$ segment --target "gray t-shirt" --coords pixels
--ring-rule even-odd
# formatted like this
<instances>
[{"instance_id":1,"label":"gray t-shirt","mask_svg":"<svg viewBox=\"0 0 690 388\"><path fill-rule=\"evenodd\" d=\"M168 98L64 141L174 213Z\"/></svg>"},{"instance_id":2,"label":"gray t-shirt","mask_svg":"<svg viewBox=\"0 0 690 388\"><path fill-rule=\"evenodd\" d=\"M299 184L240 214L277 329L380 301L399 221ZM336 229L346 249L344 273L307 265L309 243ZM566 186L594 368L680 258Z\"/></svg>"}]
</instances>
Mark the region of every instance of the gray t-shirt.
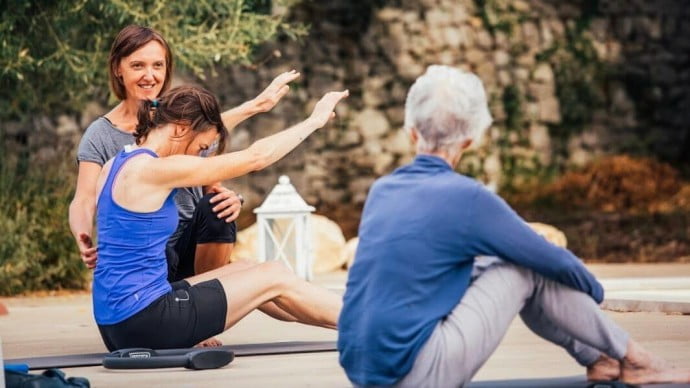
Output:
<instances>
[{"instance_id":1,"label":"gray t-shirt","mask_svg":"<svg viewBox=\"0 0 690 388\"><path fill-rule=\"evenodd\" d=\"M102 166L109 160L115 156L126 145L136 143L133 134L123 131L115 127L109 120L104 117L100 117L91 123L82 137L77 152L77 162L85 161L96 163ZM177 241L187 223L191 220L198 201L203 195L202 187L179 188L174 199L177 206L180 224L170 240L172 242Z\"/></svg>"}]
</instances>

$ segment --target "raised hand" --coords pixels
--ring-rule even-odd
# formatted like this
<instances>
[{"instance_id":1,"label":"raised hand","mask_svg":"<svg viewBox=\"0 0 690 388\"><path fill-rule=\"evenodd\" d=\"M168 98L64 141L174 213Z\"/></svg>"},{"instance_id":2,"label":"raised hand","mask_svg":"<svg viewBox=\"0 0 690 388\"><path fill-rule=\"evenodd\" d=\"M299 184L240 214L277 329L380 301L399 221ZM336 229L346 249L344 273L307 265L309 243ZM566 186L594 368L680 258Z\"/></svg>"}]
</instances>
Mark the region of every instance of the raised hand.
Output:
<instances>
[{"instance_id":1,"label":"raised hand","mask_svg":"<svg viewBox=\"0 0 690 388\"><path fill-rule=\"evenodd\" d=\"M292 69L291 71L282 73L275 78L273 80L266 89L263 90L254 100L256 108L259 112L265 112L269 111L288 93L289 89L288 84L300 76L300 73Z\"/></svg>"},{"instance_id":2,"label":"raised hand","mask_svg":"<svg viewBox=\"0 0 690 388\"><path fill-rule=\"evenodd\" d=\"M309 119L315 123L319 127L323 126L331 119L335 117L334 109L338 102L350 95L349 94L349 90L344 90L346 91L338 92L334 91L326 93L316 104Z\"/></svg>"}]
</instances>

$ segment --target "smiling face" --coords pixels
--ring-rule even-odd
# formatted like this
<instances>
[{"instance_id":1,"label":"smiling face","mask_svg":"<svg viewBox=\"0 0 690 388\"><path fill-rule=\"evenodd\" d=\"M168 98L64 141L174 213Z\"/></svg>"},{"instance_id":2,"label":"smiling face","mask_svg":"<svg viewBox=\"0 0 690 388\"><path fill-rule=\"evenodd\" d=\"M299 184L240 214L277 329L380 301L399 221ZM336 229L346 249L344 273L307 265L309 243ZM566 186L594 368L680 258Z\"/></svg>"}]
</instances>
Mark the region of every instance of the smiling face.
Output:
<instances>
[{"instance_id":1,"label":"smiling face","mask_svg":"<svg viewBox=\"0 0 690 388\"><path fill-rule=\"evenodd\" d=\"M166 50L158 41L152 40L141 47L128 56L122 58L117 68L117 74L125 88L127 100L141 100L145 99L152 100L156 98L162 90L167 73Z\"/></svg>"}]
</instances>

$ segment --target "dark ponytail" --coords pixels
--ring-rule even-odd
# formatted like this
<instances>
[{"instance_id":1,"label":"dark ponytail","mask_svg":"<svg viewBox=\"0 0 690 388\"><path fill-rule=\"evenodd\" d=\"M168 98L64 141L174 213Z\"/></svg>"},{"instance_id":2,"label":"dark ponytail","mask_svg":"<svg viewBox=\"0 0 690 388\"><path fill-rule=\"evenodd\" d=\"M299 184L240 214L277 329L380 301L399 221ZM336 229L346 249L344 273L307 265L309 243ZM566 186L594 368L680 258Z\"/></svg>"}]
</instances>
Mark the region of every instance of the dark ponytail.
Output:
<instances>
[{"instance_id":1,"label":"dark ponytail","mask_svg":"<svg viewBox=\"0 0 690 388\"><path fill-rule=\"evenodd\" d=\"M152 130L170 123L189 125L192 131L203 132L214 128L219 134L217 153L222 153L224 149L228 132L223 124L218 103L215 97L205 89L191 86L180 86L162 94L157 100L144 100L140 102L137 114L138 123L134 134L137 145L141 144Z\"/></svg>"},{"instance_id":2,"label":"dark ponytail","mask_svg":"<svg viewBox=\"0 0 690 388\"><path fill-rule=\"evenodd\" d=\"M134 134L137 145L140 145L146 138L151 129L155 128L159 125L156 121L157 107L154 107L154 105L158 106L161 103L157 100L152 101L150 100L143 100L139 103L139 107L137 113L137 118L138 122Z\"/></svg>"}]
</instances>

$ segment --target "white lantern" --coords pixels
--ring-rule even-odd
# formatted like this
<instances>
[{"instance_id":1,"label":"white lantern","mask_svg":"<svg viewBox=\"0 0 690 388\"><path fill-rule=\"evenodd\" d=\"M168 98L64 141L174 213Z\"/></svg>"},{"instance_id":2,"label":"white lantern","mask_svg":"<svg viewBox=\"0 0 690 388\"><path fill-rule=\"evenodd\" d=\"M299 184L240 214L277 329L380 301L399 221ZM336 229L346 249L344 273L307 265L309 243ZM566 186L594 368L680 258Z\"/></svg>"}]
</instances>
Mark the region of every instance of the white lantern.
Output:
<instances>
[{"instance_id":1,"label":"white lantern","mask_svg":"<svg viewBox=\"0 0 690 388\"><path fill-rule=\"evenodd\" d=\"M279 178L279 182L273 189L260 207L256 208L258 232L257 247L259 261L281 260L299 276L307 280L312 280L312 256L310 214L316 209L307 204L297 192L287 176L283 175Z\"/></svg>"}]
</instances>

